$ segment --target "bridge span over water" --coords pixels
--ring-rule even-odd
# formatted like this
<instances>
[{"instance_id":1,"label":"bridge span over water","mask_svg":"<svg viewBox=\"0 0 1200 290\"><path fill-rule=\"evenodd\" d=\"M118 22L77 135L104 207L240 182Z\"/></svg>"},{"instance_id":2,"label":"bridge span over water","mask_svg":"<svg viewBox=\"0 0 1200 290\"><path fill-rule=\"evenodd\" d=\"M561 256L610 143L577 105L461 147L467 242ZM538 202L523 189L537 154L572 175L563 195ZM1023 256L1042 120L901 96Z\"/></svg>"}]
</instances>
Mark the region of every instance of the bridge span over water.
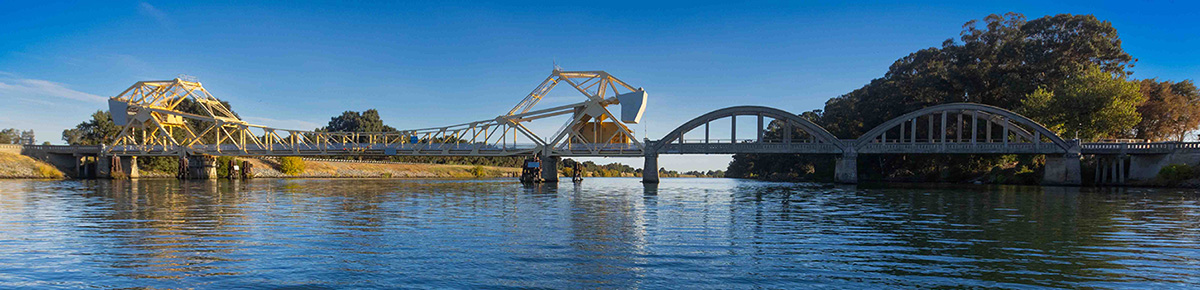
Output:
<instances>
[{"instance_id":1,"label":"bridge span over water","mask_svg":"<svg viewBox=\"0 0 1200 290\"><path fill-rule=\"evenodd\" d=\"M836 180L845 183L857 183L857 157L862 154L1036 154L1047 156L1044 184L1080 185L1082 155L1101 156L1095 175L1097 182L1122 182L1126 179L1152 178L1160 168L1185 153L1200 153L1200 143L1082 143L1077 140L1066 140L1034 121L1006 109L975 103L957 103L929 106L889 120L852 139L838 138L817 124L785 110L761 106L737 106L715 110L684 123L658 140L637 140L627 124L639 123L645 110L647 93L603 71L567 71L556 68L551 74L510 111L495 118L440 127L379 132L332 132L275 128L247 123L211 94L198 81L179 78L171 80L139 82L108 101L113 121L123 128L106 145L89 147L69 146L28 146L22 150L46 156L70 154L76 163L90 155L103 162L113 156L177 156L182 159L203 156L539 156L547 162L543 176L557 182L557 157L645 157L644 182L657 182L657 156L664 154L719 154L758 153L820 154L836 156ZM579 103L535 109L540 100L561 83L584 95ZM564 124L550 135L539 135L527 125L534 121L552 121L556 118ZM121 170L136 170L136 162L127 162Z\"/></svg>"}]
</instances>

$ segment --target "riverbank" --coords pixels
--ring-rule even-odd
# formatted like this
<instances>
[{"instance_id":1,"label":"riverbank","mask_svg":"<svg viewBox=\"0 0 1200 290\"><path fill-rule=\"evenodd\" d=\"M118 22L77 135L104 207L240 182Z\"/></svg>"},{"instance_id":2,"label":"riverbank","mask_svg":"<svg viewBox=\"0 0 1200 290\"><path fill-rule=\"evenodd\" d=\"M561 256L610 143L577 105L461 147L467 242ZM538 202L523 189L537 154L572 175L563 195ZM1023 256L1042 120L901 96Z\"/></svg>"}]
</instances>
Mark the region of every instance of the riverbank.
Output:
<instances>
[{"instance_id":1,"label":"riverbank","mask_svg":"<svg viewBox=\"0 0 1200 290\"><path fill-rule=\"evenodd\" d=\"M276 159L264 158L251 158L246 160L250 162L253 175L260 178L476 178L499 177L514 177L520 174L520 168L484 166L410 163L370 163L331 161L322 161L304 160L304 170L296 174L285 174L281 169L279 163Z\"/></svg>"},{"instance_id":2,"label":"riverbank","mask_svg":"<svg viewBox=\"0 0 1200 290\"><path fill-rule=\"evenodd\" d=\"M27 156L16 154L0 152L0 178L45 178L52 179L63 178L64 174L53 166L45 162L37 160Z\"/></svg>"}]
</instances>

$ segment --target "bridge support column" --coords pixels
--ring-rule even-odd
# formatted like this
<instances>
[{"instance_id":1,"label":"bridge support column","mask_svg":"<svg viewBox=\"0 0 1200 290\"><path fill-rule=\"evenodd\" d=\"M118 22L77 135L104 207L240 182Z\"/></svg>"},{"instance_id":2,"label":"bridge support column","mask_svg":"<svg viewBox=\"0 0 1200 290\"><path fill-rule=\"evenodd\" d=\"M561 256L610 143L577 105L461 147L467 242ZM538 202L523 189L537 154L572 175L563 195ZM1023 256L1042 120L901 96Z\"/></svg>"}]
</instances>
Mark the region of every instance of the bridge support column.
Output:
<instances>
[{"instance_id":1,"label":"bridge support column","mask_svg":"<svg viewBox=\"0 0 1200 290\"><path fill-rule=\"evenodd\" d=\"M122 167L126 176L131 179L135 179L140 177L137 161L137 156L130 156L129 158L125 158L121 160L123 166Z\"/></svg>"},{"instance_id":2,"label":"bridge support column","mask_svg":"<svg viewBox=\"0 0 1200 290\"><path fill-rule=\"evenodd\" d=\"M188 170L187 177L190 179L214 179L218 178L217 174L217 170L216 158L205 156L186 156L188 166L187 169Z\"/></svg>"},{"instance_id":3,"label":"bridge support column","mask_svg":"<svg viewBox=\"0 0 1200 290\"><path fill-rule=\"evenodd\" d=\"M82 154L75 153L77 154L73 154L74 168L75 173L74 177L78 179L83 179L86 175L84 172L84 158Z\"/></svg>"},{"instance_id":4,"label":"bridge support column","mask_svg":"<svg viewBox=\"0 0 1200 290\"><path fill-rule=\"evenodd\" d=\"M846 153L836 159L835 176L835 181L839 183L852 184L856 184L858 180L857 165L857 153Z\"/></svg>"},{"instance_id":5,"label":"bridge support column","mask_svg":"<svg viewBox=\"0 0 1200 290\"><path fill-rule=\"evenodd\" d=\"M1117 181L1118 185L1124 185L1124 180L1126 180L1126 173L1124 173L1124 158L1125 160L1124 155L1120 155L1122 156L1117 156L1116 162L1117 168Z\"/></svg>"},{"instance_id":6,"label":"bridge support column","mask_svg":"<svg viewBox=\"0 0 1200 290\"><path fill-rule=\"evenodd\" d=\"M1042 184L1047 185L1061 185L1078 186L1082 183L1080 154L1076 153L1069 153L1062 156L1047 156L1044 170L1044 174Z\"/></svg>"},{"instance_id":7,"label":"bridge support column","mask_svg":"<svg viewBox=\"0 0 1200 290\"><path fill-rule=\"evenodd\" d=\"M557 165L560 157L550 156L543 156L541 159L541 175L544 182L558 182L558 174Z\"/></svg>"},{"instance_id":8,"label":"bridge support column","mask_svg":"<svg viewBox=\"0 0 1200 290\"><path fill-rule=\"evenodd\" d=\"M656 154L647 154L644 158L644 165L642 173L643 183L659 183L659 178L657 161L658 155Z\"/></svg>"},{"instance_id":9,"label":"bridge support column","mask_svg":"<svg viewBox=\"0 0 1200 290\"><path fill-rule=\"evenodd\" d=\"M112 164L112 156L100 155L96 156L95 174L96 178L101 179L107 179L112 178L111 172Z\"/></svg>"}]
</instances>

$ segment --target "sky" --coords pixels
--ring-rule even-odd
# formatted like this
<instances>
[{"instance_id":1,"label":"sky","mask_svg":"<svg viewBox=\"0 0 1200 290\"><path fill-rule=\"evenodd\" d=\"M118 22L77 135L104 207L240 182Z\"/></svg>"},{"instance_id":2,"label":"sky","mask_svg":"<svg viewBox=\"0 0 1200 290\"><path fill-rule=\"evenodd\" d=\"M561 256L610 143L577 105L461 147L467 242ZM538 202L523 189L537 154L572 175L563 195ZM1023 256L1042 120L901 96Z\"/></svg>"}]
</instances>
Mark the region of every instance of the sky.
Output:
<instances>
[{"instance_id":1,"label":"sky","mask_svg":"<svg viewBox=\"0 0 1200 290\"><path fill-rule=\"evenodd\" d=\"M172 79L183 73L194 77L251 123L291 129L318 128L343 111L377 109L386 123L397 128L424 128L493 118L508 111L549 74L555 63L568 70L603 70L650 94L642 124L632 125L639 138L659 139L680 124L709 111L736 105L765 105L797 113L821 108L826 100L851 91L883 75L894 61L919 49L939 46L945 39L956 38L965 22L992 14L1019 12L1031 19L1054 14L1093 14L1117 27L1125 50L1137 59L1133 77L1166 80L1196 79L1200 70L1200 4L1187 1L1022 1L744 2L602 1L595 4L540 1L528 6L494 2L306 1L0 1L0 128L34 129L39 142L63 143L60 132L88 119L91 113L106 108L105 101L138 81ZM731 159L728 155L661 156L659 165L672 170L723 170ZM561 86L548 96L542 107L585 100L582 94ZM619 162L641 168L641 158L593 158L598 163ZM534 130L548 135L562 123L534 125Z\"/></svg>"}]
</instances>

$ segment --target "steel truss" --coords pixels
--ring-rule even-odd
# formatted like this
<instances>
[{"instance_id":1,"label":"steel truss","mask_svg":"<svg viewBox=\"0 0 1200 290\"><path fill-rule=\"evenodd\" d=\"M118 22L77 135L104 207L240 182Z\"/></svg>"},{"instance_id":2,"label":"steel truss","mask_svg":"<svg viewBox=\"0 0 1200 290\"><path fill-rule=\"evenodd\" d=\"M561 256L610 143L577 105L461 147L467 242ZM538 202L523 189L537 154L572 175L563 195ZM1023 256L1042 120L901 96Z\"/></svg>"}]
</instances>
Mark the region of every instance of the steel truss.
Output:
<instances>
[{"instance_id":1,"label":"steel truss","mask_svg":"<svg viewBox=\"0 0 1200 290\"><path fill-rule=\"evenodd\" d=\"M566 71L556 68L544 81L506 114L492 119L440 127L384 132L324 132L275 128L247 123L213 96L197 81L179 78L171 80L138 82L108 102L113 119L122 129L104 149L108 154L152 156L217 155L225 156L397 155L470 156L511 156L537 154L548 156L642 156L646 146L634 137L633 131L619 120L636 124L644 107L645 91L635 88L603 71ZM566 83L588 98L584 101L573 104L534 110L539 101L560 83ZM542 138L526 126L528 122L563 115L571 115L570 119L549 138ZM635 117L618 118L606 107L622 103L620 99L629 99L632 106L638 106ZM181 111L185 98L201 110L200 115ZM521 137L533 143L516 143ZM600 125L607 125L607 130L600 130ZM591 130L584 130L586 126L596 126Z\"/></svg>"}]
</instances>

